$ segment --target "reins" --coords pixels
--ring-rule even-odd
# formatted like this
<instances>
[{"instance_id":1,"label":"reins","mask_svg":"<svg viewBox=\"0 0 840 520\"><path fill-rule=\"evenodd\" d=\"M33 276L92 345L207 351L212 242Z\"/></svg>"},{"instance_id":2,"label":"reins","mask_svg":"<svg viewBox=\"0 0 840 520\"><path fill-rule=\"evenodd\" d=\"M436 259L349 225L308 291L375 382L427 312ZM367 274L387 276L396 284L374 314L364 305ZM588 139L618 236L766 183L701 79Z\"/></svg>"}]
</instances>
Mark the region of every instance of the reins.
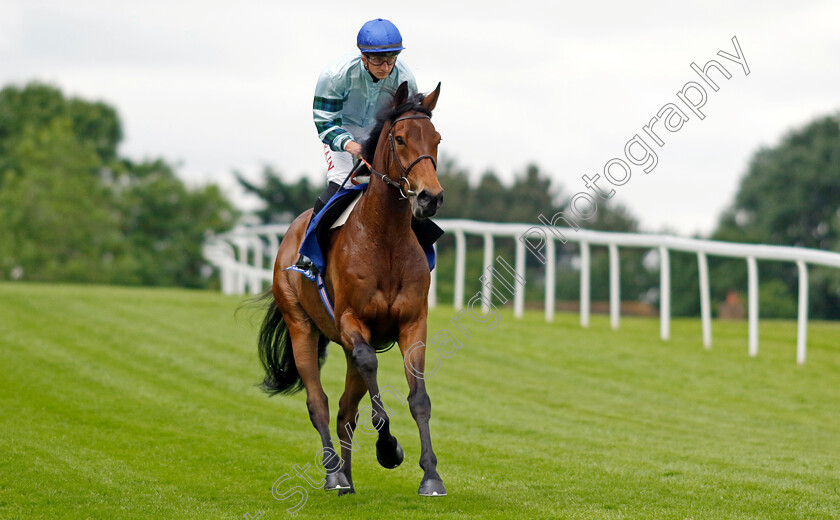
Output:
<instances>
[{"instance_id":1,"label":"reins","mask_svg":"<svg viewBox=\"0 0 840 520\"><path fill-rule=\"evenodd\" d=\"M393 121L389 129L388 139L391 151L391 157L390 162L393 166L395 156L402 175L398 181L395 181L384 174L376 170L363 158L361 158L362 162L367 166L371 173L378 176L384 183L393 187L397 188L400 194L399 200L404 200L417 195L415 191L411 189L410 181L408 179L411 169L424 159L430 159L436 172L436 160L430 155L426 154L418 156L406 169L403 165L396 152L394 138L392 132L394 125L401 121L411 119L430 119L430 116L422 114L415 114L401 117ZM405 185L406 189L402 189Z\"/></svg>"}]
</instances>

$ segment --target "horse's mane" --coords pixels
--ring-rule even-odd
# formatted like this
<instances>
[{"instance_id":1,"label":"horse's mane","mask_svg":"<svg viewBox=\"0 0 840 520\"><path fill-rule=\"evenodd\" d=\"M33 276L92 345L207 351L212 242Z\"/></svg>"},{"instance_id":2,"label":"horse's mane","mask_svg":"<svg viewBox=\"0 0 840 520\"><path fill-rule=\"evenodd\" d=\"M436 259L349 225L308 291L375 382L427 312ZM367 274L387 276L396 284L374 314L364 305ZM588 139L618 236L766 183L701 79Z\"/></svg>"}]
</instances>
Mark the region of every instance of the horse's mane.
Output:
<instances>
[{"instance_id":1,"label":"horse's mane","mask_svg":"<svg viewBox=\"0 0 840 520\"><path fill-rule=\"evenodd\" d=\"M381 110L377 116L377 122L371 131L367 139L362 143L363 153L365 160L372 164L379 138L384 127L387 122L392 121L405 114L412 111L420 112L431 117L431 111L424 107L421 103L425 97L423 93L418 93L408 98L402 105L394 107L387 107Z\"/></svg>"}]
</instances>

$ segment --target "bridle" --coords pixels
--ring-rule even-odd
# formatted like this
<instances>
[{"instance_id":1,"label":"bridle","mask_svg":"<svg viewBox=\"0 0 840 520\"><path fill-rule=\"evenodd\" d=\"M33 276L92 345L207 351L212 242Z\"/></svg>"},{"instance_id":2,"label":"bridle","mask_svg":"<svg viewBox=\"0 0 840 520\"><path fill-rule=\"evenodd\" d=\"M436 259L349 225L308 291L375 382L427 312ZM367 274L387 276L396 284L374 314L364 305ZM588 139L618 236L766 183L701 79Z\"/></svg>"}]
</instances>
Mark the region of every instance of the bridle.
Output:
<instances>
[{"instance_id":1,"label":"bridle","mask_svg":"<svg viewBox=\"0 0 840 520\"><path fill-rule=\"evenodd\" d=\"M391 179L384 174L375 170L363 157L362 160L369 169L371 173L378 176L384 183L393 187L397 188L400 194L399 200L404 200L417 195L415 191L411 189L410 181L408 179L411 169L424 159L428 159L432 161L434 170L436 171L436 160L430 155L426 154L418 156L408 167L404 167L396 152L395 141L392 133L394 125L399 122L410 119L430 119L430 116L423 114L416 114L400 117L392 122L389 131L388 138L391 154L390 165L393 165L395 156L400 170L401 176L398 182Z\"/></svg>"}]
</instances>

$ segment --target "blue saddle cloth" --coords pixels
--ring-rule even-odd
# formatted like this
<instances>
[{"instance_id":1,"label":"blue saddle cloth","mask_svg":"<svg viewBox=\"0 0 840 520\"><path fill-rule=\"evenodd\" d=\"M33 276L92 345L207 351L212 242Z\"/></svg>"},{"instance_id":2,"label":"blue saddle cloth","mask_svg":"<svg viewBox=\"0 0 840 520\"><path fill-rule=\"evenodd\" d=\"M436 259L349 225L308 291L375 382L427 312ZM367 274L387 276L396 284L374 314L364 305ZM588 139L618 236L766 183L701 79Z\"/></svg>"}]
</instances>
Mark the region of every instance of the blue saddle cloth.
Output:
<instances>
[{"instance_id":1,"label":"blue saddle cloth","mask_svg":"<svg viewBox=\"0 0 840 520\"><path fill-rule=\"evenodd\" d=\"M357 194L366 190L369 183L364 183L339 190L327 203L324 207L311 221L301 245L299 252L310 258L320 273L325 272L327 250L329 245L330 227L340 215L352 202ZM444 231L430 220L422 220L412 219L412 227L425 253L430 271L434 269L436 260L433 244L441 237Z\"/></svg>"}]
</instances>

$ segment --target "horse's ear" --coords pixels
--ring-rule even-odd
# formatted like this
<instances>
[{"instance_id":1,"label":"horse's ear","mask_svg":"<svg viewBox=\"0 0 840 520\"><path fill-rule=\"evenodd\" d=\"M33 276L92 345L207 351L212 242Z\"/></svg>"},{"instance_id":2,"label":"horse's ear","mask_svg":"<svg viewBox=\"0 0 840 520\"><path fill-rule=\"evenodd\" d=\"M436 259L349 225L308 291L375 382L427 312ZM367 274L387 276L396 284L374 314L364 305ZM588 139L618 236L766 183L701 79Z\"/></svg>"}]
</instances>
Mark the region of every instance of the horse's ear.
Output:
<instances>
[{"instance_id":1,"label":"horse's ear","mask_svg":"<svg viewBox=\"0 0 840 520\"><path fill-rule=\"evenodd\" d=\"M441 83L439 82L435 90L431 93L426 96L421 103L422 106L430 111L433 111L435 107L440 93Z\"/></svg>"},{"instance_id":2,"label":"horse's ear","mask_svg":"<svg viewBox=\"0 0 840 520\"><path fill-rule=\"evenodd\" d=\"M408 82L404 81L398 88L394 96L393 101L393 107L397 107L403 104L407 101L409 89L408 88Z\"/></svg>"}]
</instances>

